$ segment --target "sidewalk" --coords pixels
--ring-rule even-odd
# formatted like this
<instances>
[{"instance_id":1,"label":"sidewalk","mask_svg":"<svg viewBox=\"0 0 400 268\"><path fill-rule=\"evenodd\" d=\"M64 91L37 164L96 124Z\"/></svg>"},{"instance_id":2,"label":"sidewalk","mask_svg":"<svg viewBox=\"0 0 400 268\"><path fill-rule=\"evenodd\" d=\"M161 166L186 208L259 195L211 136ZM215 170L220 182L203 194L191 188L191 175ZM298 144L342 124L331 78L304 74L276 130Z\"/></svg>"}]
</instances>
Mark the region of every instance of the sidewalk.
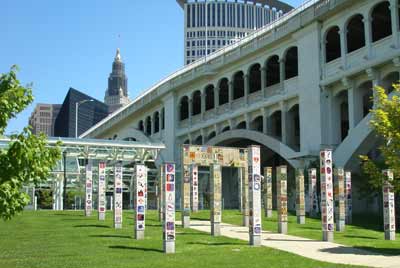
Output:
<instances>
[{"instance_id":1,"label":"sidewalk","mask_svg":"<svg viewBox=\"0 0 400 268\"><path fill-rule=\"evenodd\" d=\"M400 256L384 256L377 253L358 249L352 247L334 243L313 240L305 238L263 231L262 236L262 246L265 246L285 251L313 259L333 263L359 265L371 267L394 268L400 268ZM246 227L238 226L222 223L221 226L221 235L232 238L234 238L249 241L248 228ZM210 221L195 221L191 220L191 228L196 230L210 233Z\"/></svg>"}]
</instances>

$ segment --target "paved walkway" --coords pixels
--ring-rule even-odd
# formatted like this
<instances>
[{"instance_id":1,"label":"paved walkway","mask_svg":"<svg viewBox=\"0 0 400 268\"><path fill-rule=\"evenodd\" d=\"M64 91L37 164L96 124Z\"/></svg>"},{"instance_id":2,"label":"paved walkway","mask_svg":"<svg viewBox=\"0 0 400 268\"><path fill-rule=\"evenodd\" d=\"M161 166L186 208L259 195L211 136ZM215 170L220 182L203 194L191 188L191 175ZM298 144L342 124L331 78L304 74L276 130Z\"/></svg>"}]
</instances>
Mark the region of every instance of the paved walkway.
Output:
<instances>
[{"instance_id":1,"label":"paved walkway","mask_svg":"<svg viewBox=\"0 0 400 268\"><path fill-rule=\"evenodd\" d=\"M334 243L319 241L293 236L274 233L266 231L263 231L262 236L262 245L296 254L309 258L321 261L334 263L358 265L372 267L395 268L400 268L400 256L383 256L378 253L358 249L347 246ZM246 227L238 226L222 223L221 226L221 234L227 237L249 241L248 228ZM210 233L210 222L206 221L197 221L191 220L191 228L196 230Z\"/></svg>"}]
</instances>

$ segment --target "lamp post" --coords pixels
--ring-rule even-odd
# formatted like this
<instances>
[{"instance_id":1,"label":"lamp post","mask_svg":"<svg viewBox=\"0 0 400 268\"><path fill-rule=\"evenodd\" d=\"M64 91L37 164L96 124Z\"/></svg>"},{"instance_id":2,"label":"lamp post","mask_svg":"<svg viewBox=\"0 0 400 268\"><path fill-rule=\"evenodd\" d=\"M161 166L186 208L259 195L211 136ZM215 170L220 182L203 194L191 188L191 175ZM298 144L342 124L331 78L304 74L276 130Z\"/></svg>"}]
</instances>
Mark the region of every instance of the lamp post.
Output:
<instances>
[{"instance_id":1,"label":"lamp post","mask_svg":"<svg viewBox=\"0 0 400 268\"><path fill-rule=\"evenodd\" d=\"M75 103L75 138L78 138L78 113L79 105L83 104L87 102L92 102L95 100L91 99L84 99L86 100L79 101Z\"/></svg>"}]
</instances>

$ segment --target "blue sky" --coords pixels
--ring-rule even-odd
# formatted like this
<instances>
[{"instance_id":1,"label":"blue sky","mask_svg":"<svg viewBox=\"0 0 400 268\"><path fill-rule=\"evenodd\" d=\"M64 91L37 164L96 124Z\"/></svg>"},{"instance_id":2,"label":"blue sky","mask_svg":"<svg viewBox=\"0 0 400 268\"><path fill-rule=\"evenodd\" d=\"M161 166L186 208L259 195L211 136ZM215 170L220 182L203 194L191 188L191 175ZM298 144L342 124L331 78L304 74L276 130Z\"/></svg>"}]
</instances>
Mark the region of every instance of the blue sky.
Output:
<instances>
[{"instance_id":1,"label":"blue sky","mask_svg":"<svg viewBox=\"0 0 400 268\"><path fill-rule=\"evenodd\" d=\"M164 77L183 66L183 12L175 0L115 0L111 1L101 0L2 0L0 22L0 37L0 73L8 72L11 65L16 64L20 67L19 79L24 84L33 83L34 103L9 123L6 133L19 131L27 125L29 117L36 103L62 103L69 87L73 87L103 101L111 66L117 46L121 48L122 58L126 65L129 93L131 99ZM303 0L290 0L285 2L297 7Z\"/></svg>"}]
</instances>

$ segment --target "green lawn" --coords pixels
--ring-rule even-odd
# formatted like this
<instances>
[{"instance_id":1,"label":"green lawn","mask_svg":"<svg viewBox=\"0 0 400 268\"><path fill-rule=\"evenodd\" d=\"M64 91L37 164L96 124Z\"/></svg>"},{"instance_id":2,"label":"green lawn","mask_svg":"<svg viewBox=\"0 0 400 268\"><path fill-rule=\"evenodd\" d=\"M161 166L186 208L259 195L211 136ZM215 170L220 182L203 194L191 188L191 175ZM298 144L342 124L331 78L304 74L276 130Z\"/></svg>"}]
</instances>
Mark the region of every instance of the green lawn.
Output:
<instances>
[{"instance_id":1,"label":"green lawn","mask_svg":"<svg viewBox=\"0 0 400 268\"><path fill-rule=\"evenodd\" d=\"M353 216L353 225L346 225L346 228L344 232L334 232L334 238L336 243L347 245L384 254L393 255L400 255L400 234L398 231L397 235L398 239L394 241L390 241L384 240L383 226L381 226L378 218L363 216ZM320 219L306 218L306 224L304 225L297 224L295 215L289 215L288 234L313 239L318 240L322 239L321 223ZM222 222L238 225L242 225L242 215L236 210L223 210ZM263 217L263 230L266 230L276 232L278 228L276 211L273 211L273 218L267 218ZM201 211L190 216L195 219L209 219L209 211Z\"/></svg>"},{"instance_id":2,"label":"green lawn","mask_svg":"<svg viewBox=\"0 0 400 268\"><path fill-rule=\"evenodd\" d=\"M45 211L31 212L27 211L8 222L0 222L0 268L15 267L50 268L65 267L71 268L84 267L172 267L176 268L183 267L187 268L198 267L206 268L213 267L277 267L281 268L288 267L313 267L355 267L325 263L312 260L288 253L265 247L254 248L247 245L247 242L223 237L214 238L207 234L188 229L177 228L176 254L166 255L162 252L162 232L160 223L156 219L156 212L151 210L147 219L145 240L137 241L133 239L133 222L131 213L125 213L124 218L123 229L117 230L112 229L111 214L107 214L107 222L98 222L96 213L91 217L87 218L83 216L83 212L59 212ZM237 217L233 211L229 212L225 211L225 220L235 221ZM203 216L208 215L208 212L202 212Z\"/></svg>"}]
</instances>

